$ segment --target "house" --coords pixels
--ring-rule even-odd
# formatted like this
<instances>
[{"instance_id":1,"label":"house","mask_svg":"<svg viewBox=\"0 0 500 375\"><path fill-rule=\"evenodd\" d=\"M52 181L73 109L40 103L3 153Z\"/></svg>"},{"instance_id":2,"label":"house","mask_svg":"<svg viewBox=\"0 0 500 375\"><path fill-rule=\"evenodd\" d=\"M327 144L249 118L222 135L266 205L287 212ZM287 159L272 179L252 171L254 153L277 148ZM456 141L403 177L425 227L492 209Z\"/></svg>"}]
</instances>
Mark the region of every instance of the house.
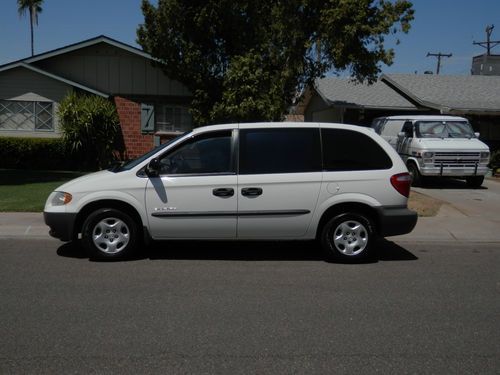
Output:
<instances>
[{"instance_id":1,"label":"house","mask_svg":"<svg viewBox=\"0 0 500 375\"><path fill-rule=\"evenodd\" d=\"M135 157L149 150L163 138L168 138L192 128L192 120L188 111L191 95L188 89L182 84L165 76L156 60L143 51L105 36L100 36L0 66L0 136L21 137L61 137L57 114L58 105L69 92L74 91L108 98L115 103L120 121L127 157Z\"/></svg>"},{"instance_id":2,"label":"house","mask_svg":"<svg viewBox=\"0 0 500 375\"><path fill-rule=\"evenodd\" d=\"M459 76L400 74L384 74L372 85L356 83L349 79L332 77L317 80L314 86L306 96L301 106L305 121L322 121L350 123L369 126L374 118L382 116L412 114L444 114L461 116L468 118L475 130L481 133L481 139L495 149L500 148L500 76L487 76L481 75Z\"/></svg>"}]
</instances>

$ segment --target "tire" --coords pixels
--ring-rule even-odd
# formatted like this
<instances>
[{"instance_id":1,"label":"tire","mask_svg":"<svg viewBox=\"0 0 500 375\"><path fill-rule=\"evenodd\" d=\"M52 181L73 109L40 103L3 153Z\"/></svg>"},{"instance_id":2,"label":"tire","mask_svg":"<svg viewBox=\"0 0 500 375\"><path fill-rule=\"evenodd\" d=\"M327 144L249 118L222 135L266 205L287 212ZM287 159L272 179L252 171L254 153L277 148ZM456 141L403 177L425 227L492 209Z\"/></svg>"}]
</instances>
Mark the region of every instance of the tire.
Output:
<instances>
[{"instance_id":1,"label":"tire","mask_svg":"<svg viewBox=\"0 0 500 375\"><path fill-rule=\"evenodd\" d=\"M411 162L409 163L408 164L408 168L411 178L411 185L417 187L422 186L423 184L423 178L415 163Z\"/></svg>"},{"instance_id":2,"label":"tire","mask_svg":"<svg viewBox=\"0 0 500 375\"><path fill-rule=\"evenodd\" d=\"M82 243L91 258L102 259L123 259L129 257L134 251L138 242L138 234L137 225L129 215L119 210L110 208L103 208L95 211L88 216L83 225L82 234Z\"/></svg>"},{"instance_id":3,"label":"tire","mask_svg":"<svg viewBox=\"0 0 500 375\"><path fill-rule=\"evenodd\" d=\"M474 188L480 188L484 181L484 176L469 176L467 177L466 178L466 182L469 187Z\"/></svg>"},{"instance_id":4,"label":"tire","mask_svg":"<svg viewBox=\"0 0 500 375\"><path fill-rule=\"evenodd\" d=\"M366 260L372 256L374 239L375 238L372 221L366 215L357 213L345 213L334 217L328 221L322 229L321 238L322 248L327 261L358 262Z\"/></svg>"}]
</instances>

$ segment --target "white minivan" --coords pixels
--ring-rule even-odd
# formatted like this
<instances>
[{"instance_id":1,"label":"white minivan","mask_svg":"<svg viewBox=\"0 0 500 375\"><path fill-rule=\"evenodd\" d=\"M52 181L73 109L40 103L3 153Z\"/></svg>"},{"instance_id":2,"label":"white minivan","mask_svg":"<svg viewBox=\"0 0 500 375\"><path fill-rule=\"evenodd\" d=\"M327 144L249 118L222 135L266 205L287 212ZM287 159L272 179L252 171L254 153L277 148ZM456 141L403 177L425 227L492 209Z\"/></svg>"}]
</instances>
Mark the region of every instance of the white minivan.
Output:
<instances>
[{"instance_id":1,"label":"white minivan","mask_svg":"<svg viewBox=\"0 0 500 375\"><path fill-rule=\"evenodd\" d=\"M490 153L488 146L478 139L480 133L475 133L466 118L451 116L411 116L394 116L378 118L373 121L372 126L400 155L405 162L410 172L414 186L420 186L426 176L444 176L464 178L470 187L480 187L488 170L488 165Z\"/></svg>"},{"instance_id":2,"label":"white minivan","mask_svg":"<svg viewBox=\"0 0 500 375\"><path fill-rule=\"evenodd\" d=\"M407 208L411 177L400 157L379 135L367 128L340 124L296 123L254 123L218 125L197 128L121 166L80 177L59 187L48 197L43 216L51 235L65 241L80 240L93 258L119 258L129 255L142 241L175 239L232 240L302 240L319 239L328 259L355 261L368 257L372 251L375 237L408 234L416 224L417 214Z\"/></svg>"}]
</instances>

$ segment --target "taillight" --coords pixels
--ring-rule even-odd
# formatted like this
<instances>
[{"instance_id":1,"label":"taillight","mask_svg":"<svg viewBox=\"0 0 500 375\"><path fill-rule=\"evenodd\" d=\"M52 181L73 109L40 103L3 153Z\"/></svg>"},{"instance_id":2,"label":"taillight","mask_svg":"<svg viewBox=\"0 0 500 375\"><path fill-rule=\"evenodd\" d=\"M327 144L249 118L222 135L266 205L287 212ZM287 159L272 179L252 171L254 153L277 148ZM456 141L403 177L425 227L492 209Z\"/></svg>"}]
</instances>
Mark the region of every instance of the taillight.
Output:
<instances>
[{"instance_id":1,"label":"taillight","mask_svg":"<svg viewBox=\"0 0 500 375\"><path fill-rule=\"evenodd\" d=\"M409 173L402 173L391 176L390 181L392 185L399 193L408 198L410 193L411 179L411 177Z\"/></svg>"}]
</instances>

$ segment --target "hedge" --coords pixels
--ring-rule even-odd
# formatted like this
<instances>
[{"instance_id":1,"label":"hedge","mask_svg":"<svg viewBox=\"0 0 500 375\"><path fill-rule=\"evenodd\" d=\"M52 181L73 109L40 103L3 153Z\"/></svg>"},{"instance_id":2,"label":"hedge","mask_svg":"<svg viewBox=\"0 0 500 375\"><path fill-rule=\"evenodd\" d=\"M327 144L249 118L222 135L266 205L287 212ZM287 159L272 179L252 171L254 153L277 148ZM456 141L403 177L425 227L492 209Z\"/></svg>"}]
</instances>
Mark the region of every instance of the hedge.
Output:
<instances>
[{"instance_id":1,"label":"hedge","mask_svg":"<svg viewBox=\"0 0 500 375\"><path fill-rule=\"evenodd\" d=\"M79 170L80 156L70 151L62 139L58 138L32 138L0 137L0 168L5 169L26 169L49 170Z\"/></svg>"}]
</instances>

